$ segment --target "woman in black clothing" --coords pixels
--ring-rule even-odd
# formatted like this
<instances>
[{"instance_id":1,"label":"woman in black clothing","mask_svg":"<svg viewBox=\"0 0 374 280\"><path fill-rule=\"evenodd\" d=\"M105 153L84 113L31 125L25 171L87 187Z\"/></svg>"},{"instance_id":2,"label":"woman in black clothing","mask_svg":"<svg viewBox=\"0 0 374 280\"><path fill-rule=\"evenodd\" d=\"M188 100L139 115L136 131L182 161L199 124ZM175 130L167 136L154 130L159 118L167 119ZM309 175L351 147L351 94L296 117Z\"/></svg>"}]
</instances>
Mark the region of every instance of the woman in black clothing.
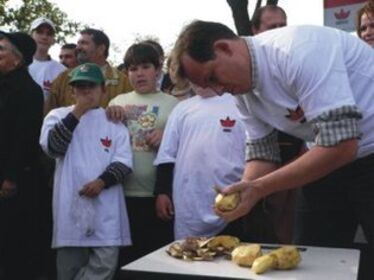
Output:
<instances>
[{"instance_id":1,"label":"woman in black clothing","mask_svg":"<svg viewBox=\"0 0 374 280\"><path fill-rule=\"evenodd\" d=\"M28 35L20 32L12 33L0 32L0 170L0 216L1 222L0 231L3 274L1 279L11 280L26 279L33 279L31 263L34 246L30 246L35 236L35 215L34 211L37 195L35 188L37 164L40 151L38 141L43 115L43 97L41 88L35 83L29 74L27 68L31 61L36 48L34 40Z\"/></svg>"}]
</instances>

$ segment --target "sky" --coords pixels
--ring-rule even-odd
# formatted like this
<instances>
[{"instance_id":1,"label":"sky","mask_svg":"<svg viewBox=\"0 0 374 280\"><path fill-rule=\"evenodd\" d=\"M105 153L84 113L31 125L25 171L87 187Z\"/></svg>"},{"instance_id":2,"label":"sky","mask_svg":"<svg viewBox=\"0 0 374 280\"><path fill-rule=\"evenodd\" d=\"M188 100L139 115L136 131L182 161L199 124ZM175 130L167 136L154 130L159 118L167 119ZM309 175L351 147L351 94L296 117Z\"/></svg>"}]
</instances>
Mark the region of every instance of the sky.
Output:
<instances>
[{"instance_id":1,"label":"sky","mask_svg":"<svg viewBox=\"0 0 374 280\"><path fill-rule=\"evenodd\" d=\"M95 28L102 29L110 38L113 48L110 54L110 60L119 64L127 48L138 38L143 38L149 36L157 38L167 53L171 48L183 26L195 19L214 21L220 22L235 30L234 24L230 8L225 0L106 0L102 1L84 0L50 0L54 3L67 14L69 19L81 22ZM288 16L288 25L307 24L323 25L323 0L279 0L278 5L285 9ZM60 47L59 45L54 45L51 50L51 54L53 58L57 59ZM249 0L249 6L250 16L253 12L253 6L256 0ZM67 41L76 43L78 37L67 38Z\"/></svg>"}]
</instances>

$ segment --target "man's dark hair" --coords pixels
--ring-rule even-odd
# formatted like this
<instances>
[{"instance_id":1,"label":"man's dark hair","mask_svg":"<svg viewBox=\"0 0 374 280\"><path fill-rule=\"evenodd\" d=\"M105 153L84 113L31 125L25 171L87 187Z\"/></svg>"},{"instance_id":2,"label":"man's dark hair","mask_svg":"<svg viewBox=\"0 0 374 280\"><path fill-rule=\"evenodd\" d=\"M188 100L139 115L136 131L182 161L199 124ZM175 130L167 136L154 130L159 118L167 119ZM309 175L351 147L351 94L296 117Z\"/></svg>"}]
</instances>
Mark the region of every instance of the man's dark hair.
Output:
<instances>
[{"instance_id":1,"label":"man's dark hair","mask_svg":"<svg viewBox=\"0 0 374 280\"><path fill-rule=\"evenodd\" d=\"M226 26L220 23L214 22L209 22L197 20L191 23L184 28L179 36L175 45L174 51L177 59L179 60L182 54L185 53L189 55L193 59L199 62L205 62L214 58L213 46L216 41L222 39L234 39L236 40L240 38L230 29Z\"/></svg>"},{"instance_id":2,"label":"man's dark hair","mask_svg":"<svg viewBox=\"0 0 374 280\"><path fill-rule=\"evenodd\" d=\"M92 36L92 39L96 46L103 45L105 46L105 50L104 54L105 58L107 58L109 54L109 51L110 41L108 37L103 31L95 29L89 28L87 28L80 32L80 34L87 34Z\"/></svg>"},{"instance_id":3,"label":"man's dark hair","mask_svg":"<svg viewBox=\"0 0 374 280\"><path fill-rule=\"evenodd\" d=\"M61 48L62 49L68 49L75 50L77 46L76 44L72 43L66 43L68 44L64 44Z\"/></svg>"},{"instance_id":4,"label":"man's dark hair","mask_svg":"<svg viewBox=\"0 0 374 280\"><path fill-rule=\"evenodd\" d=\"M183 54L186 54L196 61L202 63L214 59L214 53L213 46L215 42L222 39L239 40L239 37L229 28L221 23L196 20L191 23L184 28L178 37L173 50L173 54L180 65L177 75L182 78L185 77L184 69L180 61Z\"/></svg>"},{"instance_id":5,"label":"man's dark hair","mask_svg":"<svg viewBox=\"0 0 374 280\"><path fill-rule=\"evenodd\" d=\"M287 20L287 16L285 10L280 7L276 5L266 5L259 8L254 12L251 22L253 28L258 29L259 29L261 24L261 20L262 16L265 11L272 11L270 12L280 11L284 16Z\"/></svg>"},{"instance_id":6,"label":"man's dark hair","mask_svg":"<svg viewBox=\"0 0 374 280\"><path fill-rule=\"evenodd\" d=\"M137 43L130 46L128 50L126 52L124 59L124 65L126 70L128 70L131 65L138 65L144 63L150 63L154 65L156 69L160 67L160 62L158 53L152 45L142 42L141 43Z\"/></svg>"}]
</instances>

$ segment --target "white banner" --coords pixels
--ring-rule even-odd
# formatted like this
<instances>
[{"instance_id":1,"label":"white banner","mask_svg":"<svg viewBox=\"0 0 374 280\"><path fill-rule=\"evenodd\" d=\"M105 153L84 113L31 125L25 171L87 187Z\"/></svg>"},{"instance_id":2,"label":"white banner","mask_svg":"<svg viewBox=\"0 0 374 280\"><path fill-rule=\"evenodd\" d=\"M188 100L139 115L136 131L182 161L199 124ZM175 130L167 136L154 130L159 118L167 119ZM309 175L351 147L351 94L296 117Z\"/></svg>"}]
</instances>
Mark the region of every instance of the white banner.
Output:
<instances>
[{"instance_id":1,"label":"white banner","mask_svg":"<svg viewBox=\"0 0 374 280\"><path fill-rule=\"evenodd\" d=\"M356 23L357 11L365 4L366 0L324 0L324 25L340 29L351 32L356 30Z\"/></svg>"}]
</instances>

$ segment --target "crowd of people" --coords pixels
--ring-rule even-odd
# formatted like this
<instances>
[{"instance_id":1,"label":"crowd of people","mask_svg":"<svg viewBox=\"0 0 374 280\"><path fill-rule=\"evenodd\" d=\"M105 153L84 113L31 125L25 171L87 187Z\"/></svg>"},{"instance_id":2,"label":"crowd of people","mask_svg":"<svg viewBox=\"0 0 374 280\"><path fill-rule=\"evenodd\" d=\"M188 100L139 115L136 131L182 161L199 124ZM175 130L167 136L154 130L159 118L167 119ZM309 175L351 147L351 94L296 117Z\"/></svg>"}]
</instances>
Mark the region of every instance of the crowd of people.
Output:
<instances>
[{"instance_id":1,"label":"crowd of people","mask_svg":"<svg viewBox=\"0 0 374 280\"><path fill-rule=\"evenodd\" d=\"M357 13L357 37L332 28L312 26L287 26L287 13L279 6L268 5L257 9L252 21L252 36L240 37L222 23L195 20L182 30L171 53L166 58L162 46L155 40L145 40L132 44L125 52L123 63L117 67L108 62L110 39L103 31L91 28L81 30L76 44L71 43L61 46L59 62L51 58L49 51L55 40L56 27L50 19L41 16L31 23L29 33L0 31L0 131L0 218L3 224L0 230L0 280L19 280L120 279L119 267L139 258L175 240L195 236L234 235L244 241L352 248L357 227L361 225L367 241L368 260L374 260L374 171L374 99L370 95L374 90L374 2L370 0ZM223 193L240 192L240 205L232 211L224 212L212 207L217 190ZM374 271L370 268L359 275L360 279L373 279ZM168 72L163 72L165 60Z\"/></svg>"}]
</instances>

